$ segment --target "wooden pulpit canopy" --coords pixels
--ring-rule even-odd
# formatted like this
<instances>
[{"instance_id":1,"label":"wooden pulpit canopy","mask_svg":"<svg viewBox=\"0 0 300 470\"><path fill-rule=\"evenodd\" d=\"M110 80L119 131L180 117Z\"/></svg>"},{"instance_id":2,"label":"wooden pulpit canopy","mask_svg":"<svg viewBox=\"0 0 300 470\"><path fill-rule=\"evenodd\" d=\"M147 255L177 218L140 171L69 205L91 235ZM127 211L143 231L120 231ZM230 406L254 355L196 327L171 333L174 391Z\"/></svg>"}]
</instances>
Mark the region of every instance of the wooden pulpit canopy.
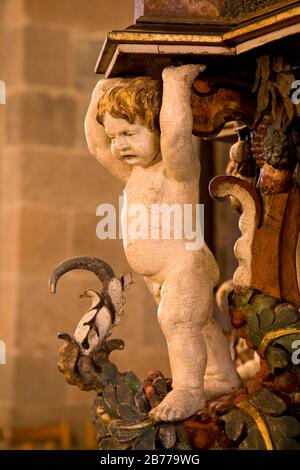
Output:
<instances>
[{"instance_id":1,"label":"wooden pulpit canopy","mask_svg":"<svg viewBox=\"0 0 300 470\"><path fill-rule=\"evenodd\" d=\"M234 63L238 62L236 56L243 57L258 54L257 48L267 45L272 45L272 50L288 38L293 38L293 51L297 50L295 44L300 42L300 1L290 0L281 1L271 0L175 0L162 1L158 0L135 0L135 24L122 31L115 31L109 32L97 62L95 71L108 77L129 75L146 75L159 76L164 67L177 61L183 62L199 61L199 56L204 57L208 63L226 64L226 74L234 56ZM253 65L249 64L249 56L244 64L253 70ZM245 75L249 72L246 66Z\"/></svg>"}]
</instances>

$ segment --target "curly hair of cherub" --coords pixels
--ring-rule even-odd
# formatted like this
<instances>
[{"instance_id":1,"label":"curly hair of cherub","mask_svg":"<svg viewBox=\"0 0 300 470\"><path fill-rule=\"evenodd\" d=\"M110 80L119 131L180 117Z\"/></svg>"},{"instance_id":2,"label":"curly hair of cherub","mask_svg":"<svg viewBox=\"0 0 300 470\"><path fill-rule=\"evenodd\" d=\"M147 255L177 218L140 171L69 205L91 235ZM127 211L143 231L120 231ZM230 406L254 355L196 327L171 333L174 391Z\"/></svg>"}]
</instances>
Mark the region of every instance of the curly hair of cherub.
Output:
<instances>
[{"instance_id":1,"label":"curly hair of cherub","mask_svg":"<svg viewBox=\"0 0 300 470\"><path fill-rule=\"evenodd\" d=\"M110 88L100 99L98 103L98 110L97 121L102 125L105 113L108 112L112 117L126 119L131 125L137 121L141 124L146 126L151 132L160 133L159 116L162 100L162 81L153 79L149 77L136 77L138 78L121 79Z\"/></svg>"}]
</instances>

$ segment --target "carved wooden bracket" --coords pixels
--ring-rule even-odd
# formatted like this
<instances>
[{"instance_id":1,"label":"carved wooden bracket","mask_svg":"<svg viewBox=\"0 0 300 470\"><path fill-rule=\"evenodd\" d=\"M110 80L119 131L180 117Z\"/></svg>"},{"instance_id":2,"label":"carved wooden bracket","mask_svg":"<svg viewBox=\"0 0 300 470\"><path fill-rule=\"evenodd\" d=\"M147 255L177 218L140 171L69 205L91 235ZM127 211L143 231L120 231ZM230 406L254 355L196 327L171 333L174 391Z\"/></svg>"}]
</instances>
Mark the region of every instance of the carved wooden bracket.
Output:
<instances>
[{"instance_id":1,"label":"carved wooden bracket","mask_svg":"<svg viewBox=\"0 0 300 470\"><path fill-rule=\"evenodd\" d=\"M243 208L243 212L239 222L242 237L237 240L234 250L240 266L236 271L233 279L236 286L253 288L297 305L300 303L300 296L297 282L296 263L296 250L300 224L300 190L297 185L289 192L260 196L257 190L247 182L235 177L225 176L220 176L213 179L210 185L211 196L216 199L224 199L232 195L239 200Z\"/></svg>"},{"instance_id":2,"label":"carved wooden bracket","mask_svg":"<svg viewBox=\"0 0 300 470\"><path fill-rule=\"evenodd\" d=\"M193 131L195 135L202 137L212 137L217 135L223 128L227 122L241 120L251 128L254 121L257 104L255 97L249 88L249 84L241 80L239 81L233 77L226 80L224 77L214 77L202 78L202 76L194 81L191 100L194 120Z\"/></svg>"}]
</instances>

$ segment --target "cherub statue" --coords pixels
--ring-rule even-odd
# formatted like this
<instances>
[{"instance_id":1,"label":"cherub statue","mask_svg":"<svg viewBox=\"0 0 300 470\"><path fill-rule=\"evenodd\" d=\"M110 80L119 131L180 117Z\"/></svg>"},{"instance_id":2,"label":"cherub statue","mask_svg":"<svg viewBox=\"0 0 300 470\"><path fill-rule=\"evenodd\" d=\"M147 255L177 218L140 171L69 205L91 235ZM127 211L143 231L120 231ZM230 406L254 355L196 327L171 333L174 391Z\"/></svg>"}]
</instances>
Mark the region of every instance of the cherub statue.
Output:
<instances>
[{"instance_id":1,"label":"cherub statue","mask_svg":"<svg viewBox=\"0 0 300 470\"><path fill-rule=\"evenodd\" d=\"M129 79L100 79L94 90L85 123L88 147L105 169L125 183L122 223L124 227L131 220L130 207L135 204L144 204L150 212L151 205L163 203L197 206L199 198L200 164L192 144L193 115L190 102L193 80L206 68L201 65L185 65L177 67L167 67L163 72L162 81L144 77ZM213 289L218 280L219 272L215 259L205 244L198 250L188 250L184 239L152 239L150 227L148 236L137 237L122 230L125 253L131 268L143 276L158 305L158 320L166 339L172 374L172 390L160 404L149 413L156 421L178 421L189 417L204 407L207 401L232 392L239 387L240 381L231 358L227 341L220 327L213 317Z\"/></svg>"}]
</instances>

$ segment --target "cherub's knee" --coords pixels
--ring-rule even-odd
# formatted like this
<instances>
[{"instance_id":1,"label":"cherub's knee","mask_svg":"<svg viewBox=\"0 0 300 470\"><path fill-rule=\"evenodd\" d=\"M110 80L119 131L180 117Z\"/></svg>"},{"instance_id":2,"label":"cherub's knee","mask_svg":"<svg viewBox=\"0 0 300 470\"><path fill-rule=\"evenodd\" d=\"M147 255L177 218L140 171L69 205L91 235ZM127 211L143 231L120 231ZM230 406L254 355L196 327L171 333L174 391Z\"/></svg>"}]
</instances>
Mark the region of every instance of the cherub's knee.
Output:
<instances>
[{"instance_id":1,"label":"cherub's knee","mask_svg":"<svg viewBox=\"0 0 300 470\"><path fill-rule=\"evenodd\" d=\"M177 315L173 312L167 309L160 306L158 310L158 320L161 328L164 333L167 332L172 332L177 327L174 325L178 324L177 325L182 323L182 319Z\"/></svg>"},{"instance_id":2,"label":"cherub's knee","mask_svg":"<svg viewBox=\"0 0 300 470\"><path fill-rule=\"evenodd\" d=\"M158 311L158 320L161 328L165 335L174 335L180 331L186 330L187 334L194 329L201 329L206 322L206 318L201 314L197 308L187 308L187 306L182 306L181 308L167 307L160 305Z\"/></svg>"}]
</instances>

